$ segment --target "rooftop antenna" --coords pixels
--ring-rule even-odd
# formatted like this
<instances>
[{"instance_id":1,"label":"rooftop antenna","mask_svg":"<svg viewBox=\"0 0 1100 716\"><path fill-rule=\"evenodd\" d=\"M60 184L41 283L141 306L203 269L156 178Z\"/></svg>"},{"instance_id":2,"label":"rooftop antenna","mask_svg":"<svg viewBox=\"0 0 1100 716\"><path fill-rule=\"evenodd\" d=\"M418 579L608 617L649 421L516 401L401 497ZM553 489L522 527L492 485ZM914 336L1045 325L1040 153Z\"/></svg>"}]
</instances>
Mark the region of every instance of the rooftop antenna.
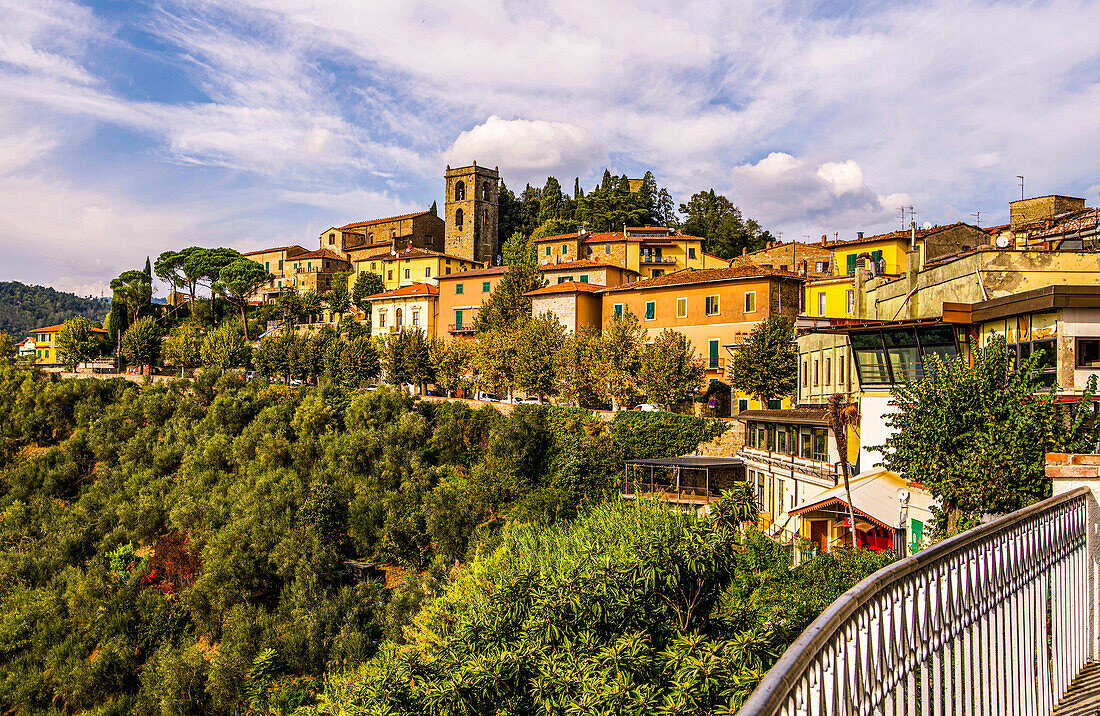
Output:
<instances>
[{"instance_id":1,"label":"rooftop antenna","mask_svg":"<svg viewBox=\"0 0 1100 716\"><path fill-rule=\"evenodd\" d=\"M980 216L982 212L978 211L974 213L969 214L972 216L976 218L976 225L979 229L980 227Z\"/></svg>"},{"instance_id":2,"label":"rooftop antenna","mask_svg":"<svg viewBox=\"0 0 1100 716\"><path fill-rule=\"evenodd\" d=\"M900 213L900 224L903 231L905 227L905 207L901 205L898 209Z\"/></svg>"},{"instance_id":3,"label":"rooftop antenna","mask_svg":"<svg viewBox=\"0 0 1100 716\"><path fill-rule=\"evenodd\" d=\"M1024 175L1016 175L1019 180L1020 189L1021 201L1024 200L1025 195L1024 194Z\"/></svg>"}]
</instances>

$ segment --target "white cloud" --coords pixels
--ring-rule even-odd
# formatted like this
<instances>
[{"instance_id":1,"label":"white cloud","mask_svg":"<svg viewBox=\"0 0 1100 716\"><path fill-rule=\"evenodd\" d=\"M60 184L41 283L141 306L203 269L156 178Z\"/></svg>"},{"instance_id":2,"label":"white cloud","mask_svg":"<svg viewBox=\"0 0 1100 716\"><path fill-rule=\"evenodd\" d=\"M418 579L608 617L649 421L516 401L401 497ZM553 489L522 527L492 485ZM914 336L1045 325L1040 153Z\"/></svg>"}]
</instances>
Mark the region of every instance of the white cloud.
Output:
<instances>
[{"instance_id":1,"label":"white cloud","mask_svg":"<svg viewBox=\"0 0 1100 716\"><path fill-rule=\"evenodd\" d=\"M550 175L568 177L585 173L607 161L607 149L587 129L569 123L519 119L507 120L491 115L484 123L461 133L443 156L448 165L465 166L476 160L487 166L500 166L511 177L519 177L520 183L528 181L541 183Z\"/></svg>"},{"instance_id":2,"label":"white cloud","mask_svg":"<svg viewBox=\"0 0 1100 716\"><path fill-rule=\"evenodd\" d=\"M908 203L909 197L901 192L882 196L864 183L862 167L852 159L819 163L784 153L774 152L754 163L748 163L736 166L731 173L732 198L766 226L782 226L797 239L806 234L815 238L823 232L831 234L835 226L851 231L879 226L891 220L894 207Z\"/></svg>"}]
</instances>

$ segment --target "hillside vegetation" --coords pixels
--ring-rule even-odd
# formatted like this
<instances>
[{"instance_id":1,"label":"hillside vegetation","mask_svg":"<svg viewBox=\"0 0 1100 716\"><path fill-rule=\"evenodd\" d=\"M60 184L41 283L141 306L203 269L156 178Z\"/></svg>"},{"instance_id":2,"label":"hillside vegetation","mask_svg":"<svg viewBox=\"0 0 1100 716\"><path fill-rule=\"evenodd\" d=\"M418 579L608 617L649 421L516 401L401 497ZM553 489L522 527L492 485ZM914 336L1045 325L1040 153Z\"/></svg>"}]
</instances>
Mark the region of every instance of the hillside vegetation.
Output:
<instances>
[{"instance_id":1,"label":"hillside vegetation","mask_svg":"<svg viewBox=\"0 0 1100 716\"><path fill-rule=\"evenodd\" d=\"M11 282L0 282L0 331L19 341L36 328L60 324L75 315L82 315L91 322L104 320L110 305L100 300L83 298L47 287L28 285L15 281Z\"/></svg>"}]
</instances>

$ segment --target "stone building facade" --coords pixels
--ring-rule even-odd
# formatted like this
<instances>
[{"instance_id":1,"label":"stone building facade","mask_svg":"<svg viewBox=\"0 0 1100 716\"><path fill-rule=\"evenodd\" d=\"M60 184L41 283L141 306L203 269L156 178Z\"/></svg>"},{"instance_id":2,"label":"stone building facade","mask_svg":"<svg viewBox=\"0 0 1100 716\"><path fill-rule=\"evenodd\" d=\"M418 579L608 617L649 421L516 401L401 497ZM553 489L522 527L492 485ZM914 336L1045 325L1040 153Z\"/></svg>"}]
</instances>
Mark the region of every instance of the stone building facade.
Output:
<instances>
[{"instance_id":1,"label":"stone building facade","mask_svg":"<svg viewBox=\"0 0 1100 716\"><path fill-rule=\"evenodd\" d=\"M498 210L499 174L497 170L478 166L475 161L471 166L452 168L448 166L445 173L445 236L443 252L489 265L494 263L500 247L498 235Z\"/></svg>"}]
</instances>

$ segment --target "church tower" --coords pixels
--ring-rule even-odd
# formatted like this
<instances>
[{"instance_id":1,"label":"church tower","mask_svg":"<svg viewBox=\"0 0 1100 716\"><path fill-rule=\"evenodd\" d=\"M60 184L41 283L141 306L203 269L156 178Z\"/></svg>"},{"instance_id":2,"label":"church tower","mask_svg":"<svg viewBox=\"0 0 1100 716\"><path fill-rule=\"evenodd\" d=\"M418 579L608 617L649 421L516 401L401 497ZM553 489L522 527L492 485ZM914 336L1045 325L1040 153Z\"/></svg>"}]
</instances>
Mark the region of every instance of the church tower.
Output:
<instances>
[{"instance_id":1,"label":"church tower","mask_svg":"<svg viewBox=\"0 0 1100 716\"><path fill-rule=\"evenodd\" d=\"M499 250L498 233L498 206L499 170L480 167L474 162L471 166L455 168L447 167L445 174L445 253L493 265Z\"/></svg>"}]
</instances>

